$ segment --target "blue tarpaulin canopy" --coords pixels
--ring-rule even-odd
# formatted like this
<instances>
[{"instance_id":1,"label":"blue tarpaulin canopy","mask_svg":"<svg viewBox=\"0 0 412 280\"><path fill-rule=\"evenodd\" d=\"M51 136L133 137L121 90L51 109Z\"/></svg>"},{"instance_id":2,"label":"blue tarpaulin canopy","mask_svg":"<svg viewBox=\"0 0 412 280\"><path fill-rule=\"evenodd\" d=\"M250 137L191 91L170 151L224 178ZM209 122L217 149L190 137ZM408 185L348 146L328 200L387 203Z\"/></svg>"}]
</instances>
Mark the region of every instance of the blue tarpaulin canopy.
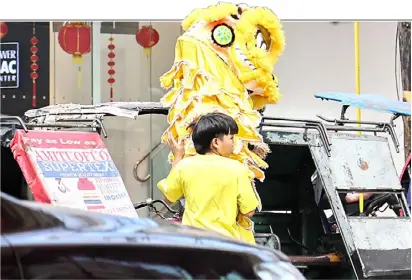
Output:
<instances>
[{"instance_id":1,"label":"blue tarpaulin canopy","mask_svg":"<svg viewBox=\"0 0 412 280\"><path fill-rule=\"evenodd\" d=\"M396 100L392 99L376 94L358 94L350 93L330 92L325 93L321 93L315 94L316 99L317 98L336 101L342 103L343 105L347 105L363 109L368 109L377 111L387 113L397 114L407 116L411 116L411 104L409 103Z\"/></svg>"}]
</instances>

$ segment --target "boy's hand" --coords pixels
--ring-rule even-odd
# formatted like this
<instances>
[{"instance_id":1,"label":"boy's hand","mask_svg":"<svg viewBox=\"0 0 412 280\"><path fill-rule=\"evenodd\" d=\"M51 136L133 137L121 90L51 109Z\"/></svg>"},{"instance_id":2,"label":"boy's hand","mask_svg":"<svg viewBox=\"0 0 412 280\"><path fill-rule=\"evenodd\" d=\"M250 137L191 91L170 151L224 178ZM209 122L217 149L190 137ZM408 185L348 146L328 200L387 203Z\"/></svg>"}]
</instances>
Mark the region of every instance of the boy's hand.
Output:
<instances>
[{"instance_id":1,"label":"boy's hand","mask_svg":"<svg viewBox=\"0 0 412 280\"><path fill-rule=\"evenodd\" d=\"M173 154L175 159L183 159L183 158L185 154L184 145L183 141L182 140L179 144L173 136L169 131L167 142Z\"/></svg>"}]
</instances>

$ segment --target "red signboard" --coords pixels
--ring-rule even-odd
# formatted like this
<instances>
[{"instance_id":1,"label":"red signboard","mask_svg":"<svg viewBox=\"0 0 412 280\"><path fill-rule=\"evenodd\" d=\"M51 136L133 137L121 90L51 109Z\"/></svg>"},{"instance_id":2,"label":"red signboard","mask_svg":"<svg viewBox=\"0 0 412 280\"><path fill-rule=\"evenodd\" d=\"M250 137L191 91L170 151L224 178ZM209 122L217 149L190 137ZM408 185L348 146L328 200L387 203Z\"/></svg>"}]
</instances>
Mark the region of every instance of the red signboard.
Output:
<instances>
[{"instance_id":1,"label":"red signboard","mask_svg":"<svg viewBox=\"0 0 412 280\"><path fill-rule=\"evenodd\" d=\"M17 130L10 146L14 156L19 165L36 201L63 206L112 214L136 217L137 215L120 175L109 153L99 135L91 132L51 131L30 131L26 133L22 130Z\"/></svg>"}]
</instances>

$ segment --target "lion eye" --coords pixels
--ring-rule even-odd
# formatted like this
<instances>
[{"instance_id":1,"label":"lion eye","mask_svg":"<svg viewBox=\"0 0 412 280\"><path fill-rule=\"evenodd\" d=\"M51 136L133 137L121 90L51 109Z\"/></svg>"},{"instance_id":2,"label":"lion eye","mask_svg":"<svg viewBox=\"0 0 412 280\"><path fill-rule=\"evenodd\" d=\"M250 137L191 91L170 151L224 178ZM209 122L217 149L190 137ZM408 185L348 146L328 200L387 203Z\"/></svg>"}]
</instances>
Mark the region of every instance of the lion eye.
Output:
<instances>
[{"instance_id":1,"label":"lion eye","mask_svg":"<svg viewBox=\"0 0 412 280\"><path fill-rule=\"evenodd\" d=\"M260 48L264 50L267 50L267 46L268 47L264 39L264 37L262 33L263 32L258 31L256 35L256 45L254 45L258 48Z\"/></svg>"}]
</instances>

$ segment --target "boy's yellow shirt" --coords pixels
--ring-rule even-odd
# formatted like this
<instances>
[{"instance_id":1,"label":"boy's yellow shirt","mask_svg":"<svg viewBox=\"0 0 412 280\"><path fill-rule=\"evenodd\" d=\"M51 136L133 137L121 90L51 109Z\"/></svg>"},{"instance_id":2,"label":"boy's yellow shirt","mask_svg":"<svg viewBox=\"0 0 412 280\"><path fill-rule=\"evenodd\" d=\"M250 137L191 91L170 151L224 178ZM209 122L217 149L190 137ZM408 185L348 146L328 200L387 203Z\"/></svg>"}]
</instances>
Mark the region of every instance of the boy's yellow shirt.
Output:
<instances>
[{"instance_id":1,"label":"boy's yellow shirt","mask_svg":"<svg viewBox=\"0 0 412 280\"><path fill-rule=\"evenodd\" d=\"M238 216L239 211L242 213L248 213L255 210L259 203L248 176L248 169L240 163L238 161L216 155L195 155L181 160L171 171L167 178L158 183L158 187L169 201L174 202L183 196L185 197L185 209L183 219L183 224L211 230L233 238L254 244L255 242L252 231L253 227L249 219L240 215Z\"/></svg>"}]
</instances>

